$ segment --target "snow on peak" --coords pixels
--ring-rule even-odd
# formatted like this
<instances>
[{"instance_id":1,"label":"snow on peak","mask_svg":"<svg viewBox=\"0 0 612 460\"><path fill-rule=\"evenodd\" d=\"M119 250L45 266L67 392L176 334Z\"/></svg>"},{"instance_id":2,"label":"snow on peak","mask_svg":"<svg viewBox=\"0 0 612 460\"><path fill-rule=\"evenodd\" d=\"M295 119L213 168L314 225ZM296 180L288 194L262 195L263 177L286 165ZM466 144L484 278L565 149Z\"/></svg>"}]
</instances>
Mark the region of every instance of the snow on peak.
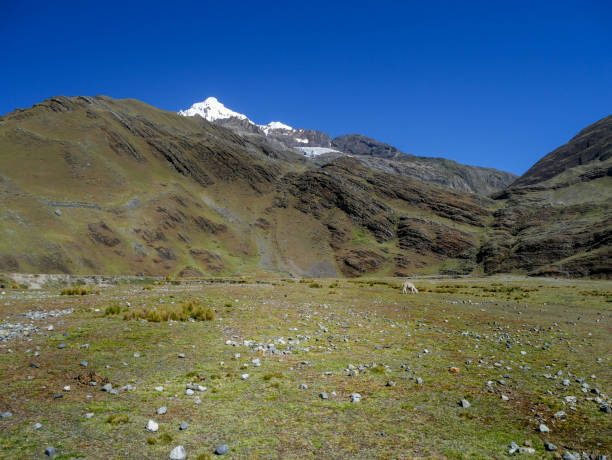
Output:
<instances>
[{"instance_id":1,"label":"snow on peak","mask_svg":"<svg viewBox=\"0 0 612 460\"><path fill-rule=\"evenodd\" d=\"M277 121L273 121L265 125L260 125L260 127L267 135L269 131L274 130L282 130L295 131L292 127Z\"/></svg>"},{"instance_id":2,"label":"snow on peak","mask_svg":"<svg viewBox=\"0 0 612 460\"><path fill-rule=\"evenodd\" d=\"M209 97L202 102L195 103L189 109L177 112L181 115L186 116L200 116L211 122L218 120L233 118L237 118L241 120L245 120L254 125L255 125L247 116L233 111L227 108L214 97ZM295 131L292 127L278 121L273 121L265 125L256 125L267 135L272 131L282 130L291 132ZM302 139L300 142L304 142Z\"/></svg>"},{"instance_id":3,"label":"snow on peak","mask_svg":"<svg viewBox=\"0 0 612 460\"><path fill-rule=\"evenodd\" d=\"M211 122L217 120L222 119L235 118L251 121L244 115L233 111L227 108L214 97L209 97L205 100L194 104L188 109L184 111L179 111L179 114L185 116L200 116Z\"/></svg>"}]
</instances>

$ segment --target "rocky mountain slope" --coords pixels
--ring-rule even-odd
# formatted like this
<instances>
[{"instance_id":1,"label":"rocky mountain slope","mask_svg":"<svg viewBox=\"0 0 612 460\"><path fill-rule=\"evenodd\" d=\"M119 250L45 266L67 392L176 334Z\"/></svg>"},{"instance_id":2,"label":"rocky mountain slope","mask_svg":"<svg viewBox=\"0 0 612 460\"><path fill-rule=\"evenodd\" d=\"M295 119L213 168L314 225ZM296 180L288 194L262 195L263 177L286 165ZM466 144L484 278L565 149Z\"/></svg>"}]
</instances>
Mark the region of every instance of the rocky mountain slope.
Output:
<instances>
[{"instance_id":1,"label":"rocky mountain slope","mask_svg":"<svg viewBox=\"0 0 612 460\"><path fill-rule=\"evenodd\" d=\"M498 202L504 205L493 214L495 218L486 242L481 249L479 256L487 272L503 272L522 270L538 275L609 277L612 272L612 116L608 116L584 129L566 144L546 155L506 190L496 196Z\"/></svg>"},{"instance_id":2,"label":"rocky mountain slope","mask_svg":"<svg viewBox=\"0 0 612 460\"><path fill-rule=\"evenodd\" d=\"M545 187L559 186L558 182L565 180L566 186L571 182L583 182L601 177L612 175L610 158L612 158L612 114L585 128L567 143L542 158L511 186L515 189L531 185L540 184ZM558 179L557 183L547 183L556 177Z\"/></svg>"},{"instance_id":3,"label":"rocky mountain slope","mask_svg":"<svg viewBox=\"0 0 612 460\"><path fill-rule=\"evenodd\" d=\"M206 120L163 111L134 100L117 100L101 97L54 97L29 109L15 111L0 118L0 271L90 274L141 274L182 276L247 275L262 271L303 276L344 276L517 271L550 274L610 276L610 176L586 177L584 172L594 160L606 168L610 159L604 154L537 184L517 185L490 198L426 181L368 165L364 157L387 162L395 159L365 153L331 156L320 164L297 152L282 136L306 136L301 131L275 124L259 126L246 119L228 117L231 129ZM607 126L596 130L598 140L610 135ZM314 132L308 142L326 143ZM328 146L318 149L335 149L331 139Z\"/></svg>"},{"instance_id":4,"label":"rocky mountain slope","mask_svg":"<svg viewBox=\"0 0 612 460\"><path fill-rule=\"evenodd\" d=\"M392 146L358 134L345 135L331 139L329 135L315 130L295 129L285 124L275 121L265 125L257 125L244 115L228 109L214 97L209 97L205 101L195 104L190 108L178 113L185 116L198 116L236 131L243 135L257 135L265 137L268 142L280 148L292 148L322 164L342 156L353 156L368 167L384 172L406 176L425 182L448 187L458 191L474 193L486 196L502 190L512 183L518 177L513 174L489 168L463 165L453 161L441 158L422 157L406 154Z\"/></svg>"},{"instance_id":5,"label":"rocky mountain slope","mask_svg":"<svg viewBox=\"0 0 612 460\"><path fill-rule=\"evenodd\" d=\"M293 150L258 135L242 135L199 117L186 117L157 109L135 100L117 100L101 97L52 98L27 110L18 110L0 118L0 152L3 167L0 173L0 271L63 273L143 274L198 276L205 274L247 274L260 270L316 276L355 275L368 273L405 274L415 270L471 270L478 243L490 216L490 200L473 195L465 195L400 176L392 176L367 168L351 158L337 158L321 168Z\"/></svg>"},{"instance_id":6,"label":"rocky mountain slope","mask_svg":"<svg viewBox=\"0 0 612 460\"><path fill-rule=\"evenodd\" d=\"M345 135L333 139L332 148L357 156L361 162L370 167L381 171L415 178L422 181L448 187L459 191L479 194L488 196L495 192L503 190L517 178L514 174L489 168L464 165L448 159L417 156L404 153L389 145L361 135Z\"/></svg>"}]
</instances>

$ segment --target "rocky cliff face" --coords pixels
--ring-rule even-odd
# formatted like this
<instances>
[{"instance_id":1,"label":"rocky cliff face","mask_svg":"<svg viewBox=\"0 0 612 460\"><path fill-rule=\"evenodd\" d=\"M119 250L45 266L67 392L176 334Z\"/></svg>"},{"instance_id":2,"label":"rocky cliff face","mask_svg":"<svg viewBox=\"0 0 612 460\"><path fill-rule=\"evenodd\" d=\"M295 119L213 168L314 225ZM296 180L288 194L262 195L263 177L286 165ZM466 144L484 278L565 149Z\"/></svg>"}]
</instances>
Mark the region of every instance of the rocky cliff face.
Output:
<instances>
[{"instance_id":1,"label":"rocky cliff face","mask_svg":"<svg viewBox=\"0 0 612 460\"><path fill-rule=\"evenodd\" d=\"M520 270L536 275L610 277L612 272L612 117L607 117L586 128L566 144L542 158L509 188L495 196L504 206L494 213L494 220L489 237L481 249L479 259L487 272L505 272Z\"/></svg>"},{"instance_id":2,"label":"rocky cliff face","mask_svg":"<svg viewBox=\"0 0 612 460\"><path fill-rule=\"evenodd\" d=\"M389 145L361 135L347 135L334 138L332 142L332 148L354 155L364 164L372 168L385 172L414 178L423 182L431 183L464 192L474 193L487 196L504 189L518 178L513 174L489 168L478 167L459 164L451 160L439 158L422 157L406 154Z\"/></svg>"},{"instance_id":3,"label":"rocky cliff face","mask_svg":"<svg viewBox=\"0 0 612 460\"><path fill-rule=\"evenodd\" d=\"M332 142L333 147L341 151L352 155L371 156L379 158L392 159L402 154L402 152L392 146L358 134L351 134L334 138Z\"/></svg>"},{"instance_id":4,"label":"rocky cliff face","mask_svg":"<svg viewBox=\"0 0 612 460\"><path fill-rule=\"evenodd\" d=\"M573 178L582 181L587 181L600 177L612 175L611 165L612 151L612 114L585 128L567 143L542 158L512 185L513 189L539 184L546 186L553 186L545 183L555 178L562 179L564 174L574 176Z\"/></svg>"}]
</instances>

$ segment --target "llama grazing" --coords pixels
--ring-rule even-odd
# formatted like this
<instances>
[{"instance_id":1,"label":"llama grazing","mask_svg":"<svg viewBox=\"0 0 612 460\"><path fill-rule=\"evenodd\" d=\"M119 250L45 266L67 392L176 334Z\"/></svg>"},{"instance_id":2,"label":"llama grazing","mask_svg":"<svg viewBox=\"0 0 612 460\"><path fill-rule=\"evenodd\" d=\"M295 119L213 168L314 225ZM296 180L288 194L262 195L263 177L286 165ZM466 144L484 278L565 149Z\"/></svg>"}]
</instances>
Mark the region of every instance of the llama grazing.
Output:
<instances>
[{"instance_id":1,"label":"llama grazing","mask_svg":"<svg viewBox=\"0 0 612 460\"><path fill-rule=\"evenodd\" d=\"M410 292L413 293L417 293L419 292L417 288L415 287L413 283L405 280L402 286L403 290L403 294L407 294L408 289L410 289Z\"/></svg>"}]
</instances>

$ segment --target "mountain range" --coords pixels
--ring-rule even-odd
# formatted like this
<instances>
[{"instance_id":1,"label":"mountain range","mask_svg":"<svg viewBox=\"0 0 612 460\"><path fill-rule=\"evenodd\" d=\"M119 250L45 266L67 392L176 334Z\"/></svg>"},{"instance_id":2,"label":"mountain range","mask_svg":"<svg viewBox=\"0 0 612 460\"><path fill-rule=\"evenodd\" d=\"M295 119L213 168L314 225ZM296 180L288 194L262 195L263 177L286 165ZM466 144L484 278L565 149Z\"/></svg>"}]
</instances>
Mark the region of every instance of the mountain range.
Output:
<instances>
[{"instance_id":1,"label":"mountain range","mask_svg":"<svg viewBox=\"0 0 612 460\"><path fill-rule=\"evenodd\" d=\"M273 146L283 149L292 149L310 158L321 165L341 156L351 156L372 169L414 178L422 181L445 186L462 191L487 195L505 188L517 179L516 175L494 169L463 165L453 161L441 158L421 157L404 153L392 146L358 134L345 135L334 138L323 132L310 129L297 129L276 120L265 125L258 125L251 121L246 115L235 112L227 108L214 97L210 97L202 102L196 103L190 108L178 113L185 116L199 116L211 122L227 127L245 136L262 136Z\"/></svg>"},{"instance_id":2,"label":"mountain range","mask_svg":"<svg viewBox=\"0 0 612 460\"><path fill-rule=\"evenodd\" d=\"M318 130L293 128L279 121L260 126L211 97L178 114L164 111L132 99L118 100L107 97L57 97L0 117L0 272L135 274L186 276L241 275L263 272L300 276L334 276L496 273L524 273L533 275L611 277L612 117L607 117L583 130L567 144L545 156L521 177L497 170L459 164L454 161L406 154L387 144L354 133L334 138Z\"/></svg>"}]
</instances>

